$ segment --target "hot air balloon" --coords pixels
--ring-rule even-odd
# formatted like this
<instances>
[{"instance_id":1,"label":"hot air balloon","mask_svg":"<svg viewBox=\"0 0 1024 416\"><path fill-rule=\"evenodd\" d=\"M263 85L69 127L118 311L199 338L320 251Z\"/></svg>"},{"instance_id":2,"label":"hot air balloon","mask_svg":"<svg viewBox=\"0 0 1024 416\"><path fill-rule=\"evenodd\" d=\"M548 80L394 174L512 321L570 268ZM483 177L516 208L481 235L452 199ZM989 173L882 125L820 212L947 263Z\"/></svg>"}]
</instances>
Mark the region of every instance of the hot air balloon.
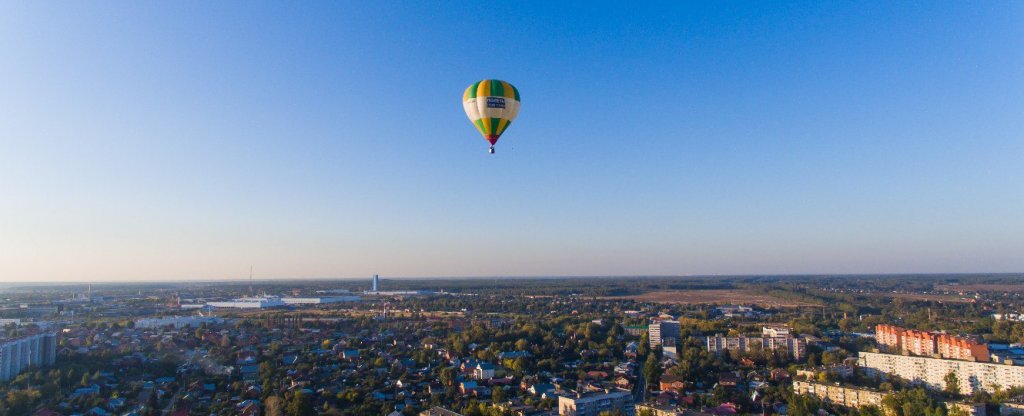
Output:
<instances>
[{"instance_id":1,"label":"hot air balloon","mask_svg":"<svg viewBox=\"0 0 1024 416\"><path fill-rule=\"evenodd\" d=\"M463 103L464 109L468 117L490 144L489 153L494 154L494 145L518 114L520 106L520 98L519 91L509 83L501 80L490 79L477 82L469 86L464 93Z\"/></svg>"}]
</instances>

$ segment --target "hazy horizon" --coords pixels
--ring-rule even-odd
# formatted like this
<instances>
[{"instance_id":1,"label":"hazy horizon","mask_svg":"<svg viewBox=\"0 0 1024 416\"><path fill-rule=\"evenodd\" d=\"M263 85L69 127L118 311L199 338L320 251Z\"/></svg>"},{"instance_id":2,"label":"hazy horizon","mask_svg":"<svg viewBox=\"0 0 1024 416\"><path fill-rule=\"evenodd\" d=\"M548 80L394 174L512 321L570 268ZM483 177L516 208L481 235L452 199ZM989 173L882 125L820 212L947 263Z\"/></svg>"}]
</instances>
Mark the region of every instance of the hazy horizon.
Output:
<instances>
[{"instance_id":1,"label":"hazy horizon","mask_svg":"<svg viewBox=\"0 0 1024 416\"><path fill-rule=\"evenodd\" d=\"M251 264L258 279L330 276L529 276L1012 273L1024 271L1024 26L1024 3L796 3L568 4L539 2L450 4L9 2L0 5L0 75L5 81L0 110L0 283L247 279ZM522 93L522 109L492 155L462 111L461 96L467 85L484 78L507 79Z\"/></svg>"}]
</instances>

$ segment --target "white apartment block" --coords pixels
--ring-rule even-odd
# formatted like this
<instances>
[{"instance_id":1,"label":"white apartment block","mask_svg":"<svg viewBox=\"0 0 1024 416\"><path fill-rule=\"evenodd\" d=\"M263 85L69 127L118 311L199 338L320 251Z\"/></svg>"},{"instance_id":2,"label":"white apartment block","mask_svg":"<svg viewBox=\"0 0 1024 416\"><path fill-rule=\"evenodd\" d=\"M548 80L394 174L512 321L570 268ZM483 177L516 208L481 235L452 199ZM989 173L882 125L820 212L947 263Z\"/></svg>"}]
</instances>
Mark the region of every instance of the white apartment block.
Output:
<instances>
[{"instance_id":1,"label":"white apartment block","mask_svg":"<svg viewBox=\"0 0 1024 416\"><path fill-rule=\"evenodd\" d=\"M809 381L803 381L795 380L793 383L793 389L796 394L814 395L824 400L840 405L852 408L857 408L869 405L880 405L885 393L881 391L857 387L842 386L837 384L828 384Z\"/></svg>"},{"instance_id":2,"label":"white apartment block","mask_svg":"<svg viewBox=\"0 0 1024 416\"><path fill-rule=\"evenodd\" d=\"M858 365L871 373L893 374L915 382L921 383L929 388L939 390L945 387L944 377L951 372L958 375L961 393L969 395L979 391L995 392L997 386L1002 389L1018 386L1024 386L1024 366L1017 366L1001 364L888 354L865 352L860 352Z\"/></svg>"},{"instance_id":3,"label":"white apartment block","mask_svg":"<svg viewBox=\"0 0 1024 416\"><path fill-rule=\"evenodd\" d=\"M706 347L709 352L719 355L728 350L736 350L744 352L751 350L755 348L776 351L774 350L786 349L792 358L799 360L804 358L806 354L806 342L801 339L790 336L776 337L747 337L743 336L733 337L726 337L721 335L717 335L713 337L706 337Z\"/></svg>"},{"instance_id":4,"label":"white apartment block","mask_svg":"<svg viewBox=\"0 0 1024 416\"><path fill-rule=\"evenodd\" d=\"M54 364L56 360L56 353L57 339L55 333L45 333L12 340L0 341L0 381L8 381L12 379L25 369L32 367L41 367Z\"/></svg>"},{"instance_id":5,"label":"white apartment block","mask_svg":"<svg viewBox=\"0 0 1024 416\"><path fill-rule=\"evenodd\" d=\"M650 324L648 328L650 344L651 348L663 344L665 339L669 339L678 340L681 334L681 326L679 321L658 321Z\"/></svg>"}]
</instances>

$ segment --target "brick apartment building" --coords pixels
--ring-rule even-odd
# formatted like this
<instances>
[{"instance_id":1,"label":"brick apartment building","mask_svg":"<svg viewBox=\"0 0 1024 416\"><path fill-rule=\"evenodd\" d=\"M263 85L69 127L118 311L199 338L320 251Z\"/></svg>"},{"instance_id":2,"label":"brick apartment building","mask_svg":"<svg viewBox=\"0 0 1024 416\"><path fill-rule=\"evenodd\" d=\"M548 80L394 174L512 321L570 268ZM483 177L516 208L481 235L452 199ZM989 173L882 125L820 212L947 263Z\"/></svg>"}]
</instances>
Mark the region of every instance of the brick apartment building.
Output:
<instances>
[{"instance_id":1,"label":"brick apartment building","mask_svg":"<svg viewBox=\"0 0 1024 416\"><path fill-rule=\"evenodd\" d=\"M890 325L881 325L876 325L876 340L881 350L887 352L930 357L937 356L942 358L972 361L988 362L990 358L987 345L967 338L947 334L913 330Z\"/></svg>"}]
</instances>

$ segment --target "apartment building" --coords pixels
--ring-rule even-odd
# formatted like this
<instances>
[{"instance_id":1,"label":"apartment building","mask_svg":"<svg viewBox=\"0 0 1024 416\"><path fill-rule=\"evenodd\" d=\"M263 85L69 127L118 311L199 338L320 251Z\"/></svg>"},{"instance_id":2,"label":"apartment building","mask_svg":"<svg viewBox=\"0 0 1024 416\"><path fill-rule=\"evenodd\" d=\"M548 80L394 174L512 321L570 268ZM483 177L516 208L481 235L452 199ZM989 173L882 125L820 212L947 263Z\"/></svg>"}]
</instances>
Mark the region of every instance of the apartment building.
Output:
<instances>
[{"instance_id":1,"label":"apartment building","mask_svg":"<svg viewBox=\"0 0 1024 416\"><path fill-rule=\"evenodd\" d=\"M968 338L946 334L912 330L890 325L876 325L876 341L883 352L907 354L922 356L937 356L941 358L985 362L991 361L987 345Z\"/></svg>"},{"instance_id":2,"label":"apartment building","mask_svg":"<svg viewBox=\"0 0 1024 416\"><path fill-rule=\"evenodd\" d=\"M937 340L937 348L940 358L985 362L990 361L990 354L987 344L981 343L964 338L945 334L940 334Z\"/></svg>"},{"instance_id":3,"label":"apartment building","mask_svg":"<svg viewBox=\"0 0 1024 416\"><path fill-rule=\"evenodd\" d=\"M825 401L831 402L835 404L852 408L858 408L862 406L873 405L880 405L885 393L877 390L859 387L852 387L808 381L793 381L793 389L797 394L814 395Z\"/></svg>"},{"instance_id":4,"label":"apartment building","mask_svg":"<svg viewBox=\"0 0 1024 416\"><path fill-rule=\"evenodd\" d=\"M717 335L713 337L706 337L706 346L708 351L717 354L721 354L729 350L735 350L745 352L754 349L765 349L774 351L782 349L786 349L792 358L799 360L805 357L806 353L806 342L802 339L790 336L750 338L744 336L732 337L726 337L721 335Z\"/></svg>"},{"instance_id":5,"label":"apartment building","mask_svg":"<svg viewBox=\"0 0 1024 416\"><path fill-rule=\"evenodd\" d=\"M876 326L876 342L881 350L887 352L900 352L902 348L901 345L901 336L903 329L899 327L888 325L880 324Z\"/></svg>"},{"instance_id":6,"label":"apartment building","mask_svg":"<svg viewBox=\"0 0 1024 416\"><path fill-rule=\"evenodd\" d=\"M665 320L651 323L648 328L648 332L650 341L650 345L652 348L665 343L666 339L678 340L681 334L681 327L679 321L673 321ZM675 345L674 342L669 345Z\"/></svg>"},{"instance_id":7,"label":"apartment building","mask_svg":"<svg viewBox=\"0 0 1024 416\"><path fill-rule=\"evenodd\" d=\"M56 361L56 354L57 338L56 333L43 333L0 342L0 381L9 381L26 369L34 367L42 367L53 365Z\"/></svg>"},{"instance_id":8,"label":"apartment building","mask_svg":"<svg viewBox=\"0 0 1024 416\"><path fill-rule=\"evenodd\" d=\"M632 393L628 391L611 391L607 390L604 392L600 392L581 394L569 397L563 396L559 396L558 405L558 414L561 416L597 416L603 412L613 413L617 411L626 416L634 416L635 411Z\"/></svg>"},{"instance_id":9,"label":"apartment building","mask_svg":"<svg viewBox=\"0 0 1024 416\"><path fill-rule=\"evenodd\" d=\"M893 374L924 385L929 388L939 390L945 388L945 376L952 372L958 376L961 393L969 395L979 391L995 392L997 387L1003 389L1020 386L1024 386L1024 366L1019 366L971 361L865 352L861 352L858 361L859 366L869 374Z\"/></svg>"}]
</instances>

